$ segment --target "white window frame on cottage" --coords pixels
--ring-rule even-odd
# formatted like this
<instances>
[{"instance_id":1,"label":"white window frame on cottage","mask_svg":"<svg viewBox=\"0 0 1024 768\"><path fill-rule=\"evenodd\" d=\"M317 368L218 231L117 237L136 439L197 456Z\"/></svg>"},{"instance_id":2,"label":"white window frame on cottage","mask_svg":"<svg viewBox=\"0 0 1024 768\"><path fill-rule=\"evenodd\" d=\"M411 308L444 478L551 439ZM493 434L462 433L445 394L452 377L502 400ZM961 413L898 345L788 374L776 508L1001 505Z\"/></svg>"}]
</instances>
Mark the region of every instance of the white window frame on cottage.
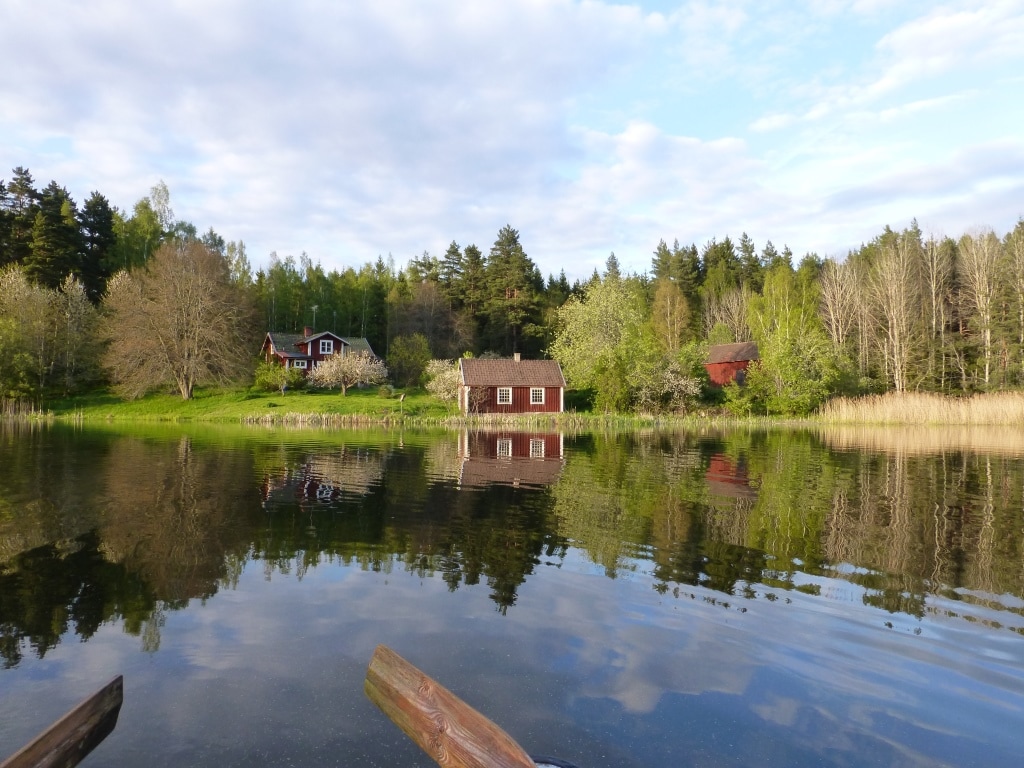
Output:
<instances>
[{"instance_id":1,"label":"white window frame on cottage","mask_svg":"<svg viewBox=\"0 0 1024 768\"><path fill-rule=\"evenodd\" d=\"M291 367L297 369L307 369L307 360L291 360Z\"/></svg>"},{"instance_id":2,"label":"white window frame on cottage","mask_svg":"<svg viewBox=\"0 0 1024 768\"><path fill-rule=\"evenodd\" d=\"M541 387L534 387L530 389L530 405L544 405L545 401L545 390Z\"/></svg>"},{"instance_id":3,"label":"white window frame on cottage","mask_svg":"<svg viewBox=\"0 0 1024 768\"><path fill-rule=\"evenodd\" d=\"M543 439L539 438L530 438L530 458L545 458L545 443Z\"/></svg>"},{"instance_id":4,"label":"white window frame on cottage","mask_svg":"<svg viewBox=\"0 0 1024 768\"><path fill-rule=\"evenodd\" d=\"M320 354L333 354L334 349L333 340L331 339L321 339L319 343L319 348Z\"/></svg>"},{"instance_id":5,"label":"white window frame on cottage","mask_svg":"<svg viewBox=\"0 0 1024 768\"><path fill-rule=\"evenodd\" d=\"M503 458L512 458L512 440L509 438L499 438L496 442L496 456Z\"/></svg>"},{"instance_id":6,"label":"white window frame on cottage","mask_svg":"<svg viewBox=\"0 0 1024 768\"><path fill-rule=\"evenodd\" d=\"M512 405L512 387L497 387L496 402L499 405Z\"/></svg>"}]
</instances>

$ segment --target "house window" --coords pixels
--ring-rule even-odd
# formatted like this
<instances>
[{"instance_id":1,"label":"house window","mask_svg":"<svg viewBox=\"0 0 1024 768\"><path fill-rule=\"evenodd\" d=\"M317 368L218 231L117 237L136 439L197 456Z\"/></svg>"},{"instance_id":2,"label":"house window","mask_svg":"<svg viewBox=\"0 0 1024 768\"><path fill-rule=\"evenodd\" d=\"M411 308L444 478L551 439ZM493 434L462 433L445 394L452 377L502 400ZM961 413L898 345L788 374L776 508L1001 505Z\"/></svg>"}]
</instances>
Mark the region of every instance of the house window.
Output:
<instances>
[{"instance_id":1,"label":"house window","mask_svg":"<svg viewBox=\"0 0 1024 768\"><path fill-rule=\"evenodd\" d=\"M545 458L545 444L543 439L531 438L530 443L530 458Z\"/></svg>"},{"instance_id":2,"label":"house window","mask_svg":"<svg viewBox=\"0 0 1024 768\"><path fill-rule=\"evenodd\" d=\"M508 438L502 438L497 440L496 449L496 453L498 457L512 457L512 440Z\"/></svg>"},{"instance_id":3,"label":"house window","mask_svg":"<svg viewBox=\"0 0 1024 768\"><path fill-rule=\"evenodd\" d=\"M319 343L319 348L320 354L328 355L333 353L333 340L329 339L321 339Z\"/></svg>"},{"instance_id":4,"label":"house window","mask_svg":"<svg viewBox=\"0 0 1024 768\"><path fill-rule=\"evenodd\" d=\"M294 360L290 363L292 368L301 369L307 369L307 360Z\"/></svg>"},{"instance_id":5,"label":"house window","mask_svg":"<svg viewBox=\"0 0 1024 768\"><path fill-rule=\"evenodd\" d=\"M499 387L497 390L497 403L500 405L508 405L512 403L512 391L511 387Z\"/></svg>"},{"instance_id":6,"label":"house window","mask_svg":"<svg viewBox=\"0 0 1024 768\"><path fill-rule=\"evenodd\" d=\"M545 392L544 388L538 388L530 388L530 401L531 405L543 405L545 401Z\"/></svg>"}]
</instances>

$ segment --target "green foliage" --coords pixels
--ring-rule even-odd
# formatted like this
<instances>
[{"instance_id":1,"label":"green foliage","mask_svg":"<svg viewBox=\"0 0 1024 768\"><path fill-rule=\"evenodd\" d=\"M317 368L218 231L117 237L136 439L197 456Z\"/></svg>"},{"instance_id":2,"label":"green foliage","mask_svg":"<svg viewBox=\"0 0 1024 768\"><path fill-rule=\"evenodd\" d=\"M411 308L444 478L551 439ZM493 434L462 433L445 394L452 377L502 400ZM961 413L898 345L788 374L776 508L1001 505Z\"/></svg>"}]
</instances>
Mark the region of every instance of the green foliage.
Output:
<instances>
[{"instance_id":1,"label":"green foliage","mask_svg":"<svg viewBox=\"0 0 1024 768\"><path fill-rule=\"evenodd\" d=\"M395 383L400 386L410 386L418 384L431 357L430 347L427 338L421 333L415 333L409 336L400 336L391 342L388 358L388 366Z\"/></svg>"},{"instance_id":2,"label":"green foliage","mask_svg":"<svg viewBox=\"0 0 1024 768\"><path fill-rule=\"evenodd\" d=\"M20 399L32 396L36 390L33 380L32 369L32 358L18 331L18 327L13 319L0 316L0 399Z\"/></svg>"},{"instance_id":3,"label":"green foliage","mask_svg":"<svg viewBox=\"0 0 1024 768\"><path fill-rule=\"evenodd\" d=\"M757 341L761 360L748 369L744 386L731 385L726 388L727 407L735 413L758 413L792 415L803 415L811 412L826 399L840 374L818 312L819 290L816 283L797 275L786 263L767 272L763 295L750 300L749 323Z\"/></svg>"},{"instance_id":4,"label":"green foliage","mask_svg":"<svg viewBox=\"0 0 1024 768\"><path fill-rule=\"evenodd\" d=\"M257 366L254 377L254 388L265 391L279 391L282 395L288 390L296 390L304 388L306 382L304 373L301 369L287 368L275 362L267 361L262 361Z\"/></svg>"}]
</instances>

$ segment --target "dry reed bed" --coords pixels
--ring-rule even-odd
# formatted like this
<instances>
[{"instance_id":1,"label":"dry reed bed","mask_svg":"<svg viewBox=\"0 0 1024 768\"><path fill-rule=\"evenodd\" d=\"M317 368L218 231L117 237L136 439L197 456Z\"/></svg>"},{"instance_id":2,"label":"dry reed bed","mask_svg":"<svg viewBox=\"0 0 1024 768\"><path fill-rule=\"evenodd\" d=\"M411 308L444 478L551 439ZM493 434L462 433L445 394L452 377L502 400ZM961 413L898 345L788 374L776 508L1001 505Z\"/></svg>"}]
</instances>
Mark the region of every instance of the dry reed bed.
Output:
<instances>
[{"instance_id":1,"label":"dry reed bed","mask_svg":"<svg viewBox=\"0 0 1024 768\"><path fill-rule=\"evenodd\" d=\"M874 424L897 425L1024 426L1024 392L1002 392L981 394L960 398L927 393L894 393L856 398L836 398L825 404L819 414L819 420L826 424Z\"/></svg>"},{"instance_id":2,"label":"dry reed bed","mask_svg":"<svg viewBox=\"0 0 1024 768\"><path fill-rule=\"evenodd\" d=\"M960 453L994 454L1010 456L1024 455L1024 430L988 425L842 425L825 425L817 429L822 441L832 449L846 451L866 451L897 456L930 456Z\"/></svg>"}]
</instances>

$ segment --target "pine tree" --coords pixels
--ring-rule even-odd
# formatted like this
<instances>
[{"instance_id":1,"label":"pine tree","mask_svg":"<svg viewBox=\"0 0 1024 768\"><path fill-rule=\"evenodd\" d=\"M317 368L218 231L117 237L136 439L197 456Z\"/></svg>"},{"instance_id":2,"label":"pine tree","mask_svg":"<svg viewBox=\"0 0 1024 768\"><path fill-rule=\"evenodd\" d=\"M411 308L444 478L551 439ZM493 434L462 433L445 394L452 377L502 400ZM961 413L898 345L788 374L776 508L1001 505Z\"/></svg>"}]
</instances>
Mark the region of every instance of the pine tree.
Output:
<instances>
[{"instance_id":1,"label":"pine tree","mask_svg":"<svg viewBox=\"0 0 1024 768\"><path fill-rule=\"evenodd\" d=\"M84 245L77 218L77 207L66 190L52 180L39 196L39 205L32 228L31 252L24 262L28 277L47 288L58 288L69 274L78 275Z\"/></svg>"},{"instance_id":2,"label":"pine tree","mask_svg":"<svg viewBox=\"0 0 1024 768\"><path fill-rule=\"evenodd\" d=\"M32 231L38 209L39 194L34 186L34 181L29 171L20 166L13 169L13 178L7 183L4 204L7 214L7 257L0 257L8 263L23 264L31 254L32 238Z\"/></svg>"},{"instance_id":3,"label":"pine tree","mask_svg":"<svg viewBox=\"0 0 1024 768\"><path fill-rule=\"evenodd\" d=\"M539 319L538 295L543 286L543 281L538 270L521 246L518 231L507 225L500 230L490 252L486 268L487 288L488 292L486 305L487 325L486 340L491 349L506 354L528 350L523 348L532 337L539 337L537 326Z\"/></svg>"},{"instance_id":4,"label":"pine tree","mask_svg":"<svg viewBox=\"0 0 1024 768\"><path fill-rule=\"evenodd\" d=\"M114 227L114 211L105 197L95 190L83 206L78 218L83 245L79 270L79 276L89 298L93 303L98 302L105 289L106 282L111 273L110 264L110 257L116 242Z\"/></svg>"}]
</instances>

